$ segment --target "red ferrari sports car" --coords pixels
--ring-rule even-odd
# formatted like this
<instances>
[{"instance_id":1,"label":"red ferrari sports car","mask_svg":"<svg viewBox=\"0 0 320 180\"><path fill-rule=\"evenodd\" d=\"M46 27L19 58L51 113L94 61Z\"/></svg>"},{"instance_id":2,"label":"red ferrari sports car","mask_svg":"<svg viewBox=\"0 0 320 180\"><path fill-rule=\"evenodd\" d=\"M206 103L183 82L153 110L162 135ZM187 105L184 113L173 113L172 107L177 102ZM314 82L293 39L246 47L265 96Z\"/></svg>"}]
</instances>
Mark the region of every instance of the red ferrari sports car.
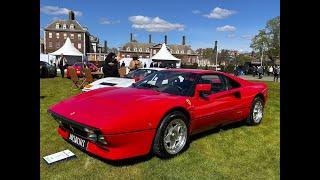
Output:
<instances>
[{"instance_id":1,"label":"red ferrari sports car","mask_svg":"<svg viewBox=\"0 0 320 180\"><path fill-rule=\"evenodd\" d=\"M262 119L264 106L267 100L267 86L263 83L250 82L225 73L208 70L169 69L156 72L127 88L108 87L91 91L74 96L50 107L48 111L59 124L58 132L64 139L88 152L109 160L119 160L147 154L151 152L161 158L170 158L180 153L188 147L190 140L190 135L233 122L243 120L252 126L260 123Z\"/></svg>"}]
</instances>

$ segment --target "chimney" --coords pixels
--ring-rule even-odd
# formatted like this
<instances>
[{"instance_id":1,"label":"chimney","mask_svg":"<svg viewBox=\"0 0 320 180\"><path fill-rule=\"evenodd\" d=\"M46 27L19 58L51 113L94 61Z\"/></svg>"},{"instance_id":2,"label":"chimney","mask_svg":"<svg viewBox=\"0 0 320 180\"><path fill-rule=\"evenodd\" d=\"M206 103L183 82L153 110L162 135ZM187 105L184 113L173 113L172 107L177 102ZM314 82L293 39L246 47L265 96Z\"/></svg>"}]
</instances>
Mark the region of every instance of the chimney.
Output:
<instances>
[{"instance_id":1,"label":"chimney","mask_svg":"<svg viewBox=\"0 0 320 180\"><path fill-rule=\"evenodd\" d=\"M130 33L130 42L134 41L133 40L133 35L134 34Z\"/></svg>"},{"instance_id":2,"label":"chimney","mask_svg":"<svg viewBox=\"0 0 320 180\"><path fill-rule=\"evenodd\" d=\"M164 42L167 46L167 35L164 36L165 40L164 38Z\"/></svg>"},{"instance_id":3,"label":"chimney","mask_svg":"<svg viewBox=\"0 0 320 180\"><path fill-rule=\"evenodd\" d=\"M73 11L69 11L69 20L75 20L75 15Z\"/></svg>"},{"instance_id":4,"label":"chimney","mask_svg":"<svg viewBox=\"0 0 320 180\"><path fill-rule=\"evenodd\" d=\"M149 43L153 43L151 41L151 34L149 34Z\"/></svg>"},{"instance_id":5,"label":"chimney","mask_svg":"<svg viewBox=\"0 0 320 180\"><path fill-rule=\"evenodd\" d=\"M214 51L217 52L217 41L215 41Z\"/></svg>"},{"instance_id":6,"label":"chimney","mask_svg":"<svg viewBox=\"0 0 320 180\"><path fill-rule=\"evenodd\" d=\"M183 36L182 39L182 45L183 45L187 44L185 42L185 36Z\"/></svg>"},{"instance_id":7,"label":"chimney","mask_svg":"<svg viewBox=\"0 0 320 180\"><path fill-rule=\"evenodd\" d=\"M108 49L107 45L107 41L104 41L104 53L107 53L107 49Z\"/></svg>"}]
</instances>

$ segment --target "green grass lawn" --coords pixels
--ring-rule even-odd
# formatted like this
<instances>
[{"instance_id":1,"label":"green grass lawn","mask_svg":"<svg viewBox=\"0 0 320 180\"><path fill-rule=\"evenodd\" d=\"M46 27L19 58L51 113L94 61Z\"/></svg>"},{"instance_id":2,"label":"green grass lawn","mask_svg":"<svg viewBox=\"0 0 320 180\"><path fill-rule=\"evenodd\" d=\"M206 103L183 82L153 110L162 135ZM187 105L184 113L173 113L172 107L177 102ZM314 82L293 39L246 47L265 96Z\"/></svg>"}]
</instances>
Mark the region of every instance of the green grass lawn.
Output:
<instances>
[{"instance_id":1,"label":"green grass lawn","mask_svg":"<svg viewBox=\"0 0 320 180\"><path fill-rule=\"evenodd\" d=\"M80 93L80 90L71 90L71 81L67 79L57 78L40 79L40 159L40 171L41 179L280 179L280 87L279 83L267 82L269 89L269 100L266 106L264 119L259 126L247 126L241 123L195 136L188 150L173 159L163 160L154 156L150 156L139 158L124 162L116 163L100 160L81 151L65 141L58 135L57 130L58 125L47 113L47 108L51 105L73 95ZM77 155L77 159L62 162L49 166L45 163L42 157L65 149L69 149Z\"/></svg>"}]
</instances>

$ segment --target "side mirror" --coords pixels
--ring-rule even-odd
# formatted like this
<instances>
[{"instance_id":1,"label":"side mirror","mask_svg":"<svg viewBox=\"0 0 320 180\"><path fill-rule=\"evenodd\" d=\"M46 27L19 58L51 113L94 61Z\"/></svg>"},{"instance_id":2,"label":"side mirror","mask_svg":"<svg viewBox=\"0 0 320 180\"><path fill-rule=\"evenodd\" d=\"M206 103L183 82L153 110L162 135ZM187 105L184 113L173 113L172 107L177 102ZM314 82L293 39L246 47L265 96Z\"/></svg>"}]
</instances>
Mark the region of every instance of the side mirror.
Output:
<instances>
[{"instance_id":1,"label":"side mirror","mask_svg":"<svg viewBox=\"0 0 320 180\"><path fill-rule=\"evenodd\" d=\"M210 84L197 84L195 89L198 94L199 92L199 96L201 92L210 92L212 87L212 85Z\"/></svg>"}]
</instances>

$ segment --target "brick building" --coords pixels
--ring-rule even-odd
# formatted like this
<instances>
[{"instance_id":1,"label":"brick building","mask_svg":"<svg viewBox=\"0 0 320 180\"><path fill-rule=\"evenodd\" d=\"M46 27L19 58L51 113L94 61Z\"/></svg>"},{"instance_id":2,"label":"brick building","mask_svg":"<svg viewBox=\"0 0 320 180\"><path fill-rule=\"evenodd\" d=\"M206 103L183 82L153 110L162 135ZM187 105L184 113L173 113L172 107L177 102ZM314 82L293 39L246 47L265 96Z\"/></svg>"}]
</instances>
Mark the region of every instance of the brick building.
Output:
<instances>
[{"instance_id":1,"label":"brick building","mask_svg":"<svg viewBox=\"0 0 320 180\"><path fill-rule=\"evenodd\" d=\"M81 52L85 54L90 52L94 52L94 48L93 46L99 43L99 39L93 36L89 33L87 28L82 26L81 25L75 18L74 12L70 10L69 14L69 18L65 20L55 20L47 26L44 29L44 50L45 54L53 52L59 49L64 44L67 37L71 39L72 44ZM93 40L93 42L90 41Z\"/></svg>"},{"instance_id":2,"label":"brick building","mask_svg":"<svg viewBox=\"0 0 320 180\"><path fill-rule=\"evenodd\" d=\"M149 39L147 43L142 43L138 42L135 40L133 40L132 33L130 33L130 41L122 46L119 51L121 59L122 58L132 57L135 53L138 57L143 58L150 58L157 53L160 49L162 45L161 43L153 43L151 37L151 35L149 35ZM165 34L164 41L167 45L168 50L172 53L171 54L177 58L181 59L182 64L191 64L197 62L198 58L198 54L194 51L192 50L190 45L186 45L185 36L182 37L182 43L180 44L167 44L167 37Z\"/></svg>"}]
</instances>

